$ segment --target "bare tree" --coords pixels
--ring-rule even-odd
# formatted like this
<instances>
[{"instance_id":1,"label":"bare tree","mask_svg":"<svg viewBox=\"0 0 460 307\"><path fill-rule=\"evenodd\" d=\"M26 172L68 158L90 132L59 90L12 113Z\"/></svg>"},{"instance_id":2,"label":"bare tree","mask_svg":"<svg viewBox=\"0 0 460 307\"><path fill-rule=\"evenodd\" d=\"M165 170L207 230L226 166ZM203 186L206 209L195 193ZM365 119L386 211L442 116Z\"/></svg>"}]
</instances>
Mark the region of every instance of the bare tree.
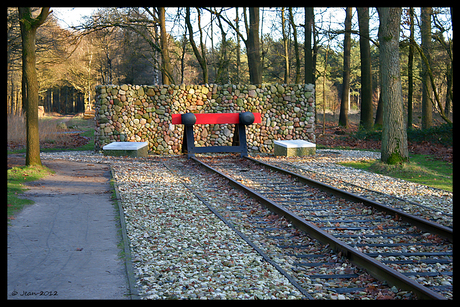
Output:
<instances>
[{"instance_id":1,"label":"bare tree","mask_svg":"<svg viewBox=\"0 0 460 307\"><path fill-rule=\"evenodd\" d=\"M262 84L261 62L260 51L259 28L259 7L251 7L247 10L249 10L249 24L246 9L243 10L244 23L247 35L246 39L238 28L229 19L216 10L208 9L207 10L214 14L219 18L226 22L237 34L241 38L245 44L247 52L249 69L250 79L251 84ZM237 15L236 24L238 24L238 13Z\"/></svg>"},{"instance_id":2,"label":"bare tree","mask_svg":"<svg viewBox=\"0 0 460 307\"><path fill-rule=\"evenodd\" d=\"M452 86L453 82L451 71L452 71L453 57L453 47L447 45L441 35L431 35L431 20L432 12L431 8L422 8L422 22L421 26L422 38L422 44L420 47L414 40L413 45L421 56L422 62L422 71L421 75L422 81L422 129L426 129L432 126L432 114L433 106L439 113L439 114L446 122L451 124L452 122L444 112L436 84L433 70L435 66L431 54L432 51L431 42L433 36L445 49L450 60L447 64L447 95L451 101L453 98ZM452 102L446 101L446 105Z\"/></svg>"},{"instance_id":3,"label":"bare tree","mask_svg":"<svg viewBox=\"0 0 460 307\"><path fill-rule=\"evenodd\" d=\"M148 60L154 65L155 69L161 69L163 84L175 84L169 51L170 46L169 37L171 36L166 33L165 7L143 7L144 12L140 14L138 8L105 8L102 13L92 17L87 23L73 28L77 30L84 30L83 35L87 35L94 32L102 32L100 30L117 28L128 29L134 32L145 40L151 48L153 56ZM157 54L161 54L161 63L157 58ZM157 29L158 25L160 29L160 33L158 36Z\"/></svg>"},{"instance_id":4,"label":"bare tree","mask_svg":"<svg viewBox=\"0 0 460 307\"><path fill-rule=\"evenodd\" d=\"M197 47L193 36L194 36L193 28L190 19L190 8L186 6L186 15L185 19L188 30L189 36L189 40L192 46L195 55L199 63L203 73L203 81L206 85L208 82L208 73L206 57L206 48L203 41L203 34L201 26L201 14L199 8L197 8L198 18L198 25L200 36L200 44L201 54Z\"/></svg>"}]
</instances>

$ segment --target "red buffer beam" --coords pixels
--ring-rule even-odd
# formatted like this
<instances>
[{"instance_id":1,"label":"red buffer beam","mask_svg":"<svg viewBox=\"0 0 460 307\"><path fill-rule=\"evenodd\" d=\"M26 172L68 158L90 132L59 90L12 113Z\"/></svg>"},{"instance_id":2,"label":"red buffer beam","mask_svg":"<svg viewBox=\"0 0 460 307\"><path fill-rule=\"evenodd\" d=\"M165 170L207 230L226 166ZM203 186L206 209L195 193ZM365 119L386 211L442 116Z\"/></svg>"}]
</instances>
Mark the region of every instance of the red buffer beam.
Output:
<instances>
[{"instance_id":1,"label":"red buffer beam","mask_svg":"<svg viewBox=\"0 0 460 307\"><path fill-rule=\"evenodd\" d=\"M196 117L196 124L239 124L239 113L193 113ZM182 124L181 115L183 114L172 114L172 124ZM261 123L261 113L253 113L254 117L254 123Z\"/></svg>"}]
</instances>

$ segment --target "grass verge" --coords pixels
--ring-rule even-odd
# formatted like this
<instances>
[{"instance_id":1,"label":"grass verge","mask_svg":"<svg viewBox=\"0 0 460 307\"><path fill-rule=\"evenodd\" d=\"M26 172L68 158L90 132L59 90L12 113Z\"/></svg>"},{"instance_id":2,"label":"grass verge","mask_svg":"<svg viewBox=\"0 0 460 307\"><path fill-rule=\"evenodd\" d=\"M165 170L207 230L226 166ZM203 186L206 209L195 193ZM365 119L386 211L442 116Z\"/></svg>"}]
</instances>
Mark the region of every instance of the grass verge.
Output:
<instances>
[{"instance_id":1,"label":"grass verge","mask_svg":"<svg viewBox=\"0 0 460 307\"><path fill-rule=\"evenodd\" d=\"M22 209L26 205L34 203L30 200L18 197L18 195L23 193L26 189L23 184L26 182L37 180L55 172L43 166L22 166L20 167L14 167L8 170L7 171L7 217L8 221L14 219L14 215Z\"/></svg>"},{"instance_id":2,"label":"grass verge","mask_svg":"<svg viewBox=\"0 0 460 307\"><path fill-rule=\"evenodd\" d=\"M386 164L378 160L365 160L354 162L345 162L339 164L352 167L359 169L362 169L367 171L405 180L452 192L453 190L453 168L451 163L437 160L428 155L411 155L409 163L390 165Z\"/></svg>"}]
</instances>

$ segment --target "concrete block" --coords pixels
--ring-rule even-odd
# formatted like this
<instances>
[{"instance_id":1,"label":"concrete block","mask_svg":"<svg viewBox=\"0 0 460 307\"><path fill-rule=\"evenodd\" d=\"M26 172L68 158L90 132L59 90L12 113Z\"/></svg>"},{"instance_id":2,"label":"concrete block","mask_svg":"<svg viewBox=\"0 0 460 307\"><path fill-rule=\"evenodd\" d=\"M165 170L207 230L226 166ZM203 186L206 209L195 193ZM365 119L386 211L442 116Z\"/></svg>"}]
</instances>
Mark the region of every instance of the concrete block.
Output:
<instances>
[{"instance_id":1,"label":"concrete block","mask_svg":"<svg viewBox=\"0 0 460 307\"><path fill-rule=\"evenodd\" d=\"M316 155L316 144L307 141L301 140L278 140L274 142L274 156L286 156L288 157L293 156L301 156Z\"/></svg>"},{"instance_id":2,"label":"concrete block","mask_svg":"<svg viewBox=\"0 0 460 307\"><path fill-rule=\"evenodd\" d=\"M103 152L105 156L118 156L141 157L147 157L148 153L148 142L113 142L103 147Z\"/></svg>"}]
</instances>

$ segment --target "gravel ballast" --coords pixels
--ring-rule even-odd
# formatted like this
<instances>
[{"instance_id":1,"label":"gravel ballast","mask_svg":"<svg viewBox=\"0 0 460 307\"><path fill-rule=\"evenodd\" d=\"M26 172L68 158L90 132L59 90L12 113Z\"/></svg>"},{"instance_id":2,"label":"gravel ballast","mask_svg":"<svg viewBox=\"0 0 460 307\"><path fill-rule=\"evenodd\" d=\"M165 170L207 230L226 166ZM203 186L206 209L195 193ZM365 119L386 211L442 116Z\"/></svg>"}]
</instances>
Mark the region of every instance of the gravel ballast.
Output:
<instances>
[{"instance_id":1,"label":"gravel ballast","mask_svg":"<svg viewBox=\"0 0 460 307\"><path fill-rule=\"evenodd\" d=\"M141 287L141 294L150 299L271 299L282 298L297 299L301 297L300 293L290 284L288 280L266 262L249 246L243 241L227 226L206 208L206 206L183 186L179 180L160 163L141 162L133 161L129 167L117 164L113 166L122 200L137 278Z\"/></svg>"},{"instance_id":2,"label":"gravel ballast","mask_svg":"<svg viewBox=\"0 0 460 307\"><path fill-rule=\"evenodd\" d=\"M114 171L125 217L136 279L141 297L145 299L299 299L304 296L281 274L214 214L181 183L188 178L179 176L166 168L163 162L170 157L127 158L108 157L92 152L60 152L58 153L41 153L42 158L51 159L64 159L96 163L110 163ZM435 197L441 203L437 210L452 213L452 193L444 192L408 182L366 172L356 172L351 168L339 166L334 162L378 158L379 153L356 151L318 150L318 155L304 160L290 160L289 162L320 174L326 174L333 182L350 181L359 186L361 180L366 183L366 188L376 190L380 187L382 179L394 181L393 189L398 191L398 196L405 198L414 191L415 197ZM431 207L432 201L425 201Z\"/></svg>"}]
</instances>

